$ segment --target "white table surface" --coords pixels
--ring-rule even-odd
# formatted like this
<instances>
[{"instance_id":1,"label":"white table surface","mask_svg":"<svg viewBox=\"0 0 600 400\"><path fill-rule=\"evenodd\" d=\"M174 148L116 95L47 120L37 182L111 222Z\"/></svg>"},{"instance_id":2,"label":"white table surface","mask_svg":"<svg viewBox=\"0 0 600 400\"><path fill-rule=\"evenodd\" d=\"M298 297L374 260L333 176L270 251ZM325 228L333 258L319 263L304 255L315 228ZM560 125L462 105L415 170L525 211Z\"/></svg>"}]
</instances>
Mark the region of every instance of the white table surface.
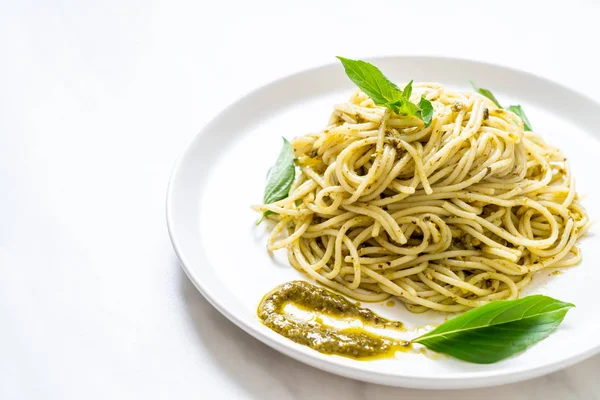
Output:
<instances>
[{"instance_id":1,"label":"white table surface","mask_svg":"<svg viewBox=\"0 0 600 400\"><path fill-rule=\"evenodd\" d=\"M547 2L505 1L411 1L273 2L169 1L28 1L0 2L0 399L363 399L600 399L600 355L549 376L521 383L486 389L438 392L400 389L356 382L313 369L277 353L241 331L210 306L187 279L178 264L167 235L164 212L166 186L173 164L191 139L212 116L237 97L276 78L333 60L333 56L361 57L391 54L445 55L495 62L537 73L594 97L600 90L598 50L600 3L592 1Z\"/></svg>"}]
</instances>

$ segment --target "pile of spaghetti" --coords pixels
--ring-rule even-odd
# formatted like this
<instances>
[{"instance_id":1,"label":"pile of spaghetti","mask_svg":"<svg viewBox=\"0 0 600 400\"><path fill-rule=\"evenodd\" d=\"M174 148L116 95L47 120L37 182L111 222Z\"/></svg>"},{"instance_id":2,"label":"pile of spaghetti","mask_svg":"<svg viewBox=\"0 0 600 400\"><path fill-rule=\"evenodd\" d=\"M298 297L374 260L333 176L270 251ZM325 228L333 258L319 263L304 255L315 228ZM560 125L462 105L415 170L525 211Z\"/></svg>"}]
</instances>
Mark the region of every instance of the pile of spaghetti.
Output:
<instances>
[{"instance_id":1,"label":"pile of spaghetti","mask_svg":"<svg viewBox=\"0 0 600 400\"><path fill-rule=\"evenodd\" d=\"M488 99L476 93L451 91L438 84L415 84L414 99L424 95L434 106L433 122L427 128L419 118L399 115L377 105L360 90L353 94L348 103L336 105L326 129L295 138L292 142L298 173L287 198L255 208L261 211L271 211L269 218L277 220L268 242L268 250L287 249L290 263L320 283L361 301L380 301L394 295L412 312L422 312L430 309L452 312L461 311L500 299L514 299L541 269L576 265L582 259L575 242L587 232L590 221L575 192L575 183L565 158L558 149L547 144L536 134L524 131L522 120L511 112L498 108Z\"/></svg>"}]
</instances>

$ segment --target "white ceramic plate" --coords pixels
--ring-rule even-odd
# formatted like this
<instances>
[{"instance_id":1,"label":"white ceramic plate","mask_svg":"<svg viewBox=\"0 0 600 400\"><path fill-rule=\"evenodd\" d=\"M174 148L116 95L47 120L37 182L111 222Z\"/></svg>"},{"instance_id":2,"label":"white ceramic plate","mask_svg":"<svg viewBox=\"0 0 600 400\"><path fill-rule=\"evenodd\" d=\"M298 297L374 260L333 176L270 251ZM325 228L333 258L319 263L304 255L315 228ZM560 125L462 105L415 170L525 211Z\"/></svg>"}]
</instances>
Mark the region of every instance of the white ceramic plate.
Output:
<instances>
[{"instance_id":1,"label":"white ceramic plate","mask_svg":"<svg viewBox=\"0 0 600 400\"><path fill-rule=\"evenodd\" d=\"M384 384L417 388L459 388L489 386L531 378L557 370L595 354L600 347L600 315L597 295L600 288L600 244L594 227L582 244L583 263L555 277L542 271L525 294L542 293L577 304L557 331L548 338L519 355L492 365L476 365L448 358L434 360L419 354L399 354L397 358L366 362L324 355L282 337L263 326L256 315L256 307L264 294L280 283L305 277L288 265L285 250L270 256L265 247L267 233L266 224L255 227L257 216L249 206L261 202L266 173L280 150L282 136L289 138L321 129L327 122L334 104L346 101L354 88L339 64L331 64L284 78L255 91L231 105L209 123L195 139L174 170L168 191L167 216L171 239L185 271L200 292L222 313L241 328L261 341L287 355L318 368L356 379ZM593 219L600 209L600 189L597 164L600 157L600 106L570 89L528 73L489 64L448 58L422 57L394 57L371 59L394 81L435 81L457 89L469 89L467 81L472 80L481 86L492 89L502 104L522 104L535 128L547 141L560 147L569 158L576 177L579 192L588 196L584 202ZM409 326L441 322L440 314L412 315L401 304L391 308L379 304L370 307L384 316L405 321Z\"/></svg>"}]
</instances>

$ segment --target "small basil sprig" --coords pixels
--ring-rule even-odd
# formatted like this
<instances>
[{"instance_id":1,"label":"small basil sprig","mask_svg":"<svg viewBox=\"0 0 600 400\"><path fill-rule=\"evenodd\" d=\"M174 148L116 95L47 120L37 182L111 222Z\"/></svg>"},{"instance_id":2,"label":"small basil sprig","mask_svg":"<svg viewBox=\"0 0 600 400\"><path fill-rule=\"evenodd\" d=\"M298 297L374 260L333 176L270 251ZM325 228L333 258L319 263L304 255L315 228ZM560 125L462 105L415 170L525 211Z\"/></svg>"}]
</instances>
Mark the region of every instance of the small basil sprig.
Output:
<instances>
[{"instance_id":1,"label":"small basil sprig","mask_svg":"<svg viewBox=\"0 0 600 400\"><path fill-rule=\"evenodd\" d=\"M490 90L483 88L481 88L477 87L473 81L469 81L471 85L475 91L489 99L499 108L503 108Z\"/></svg>"},{"instance_id":2,"label":"small basil sprig","mask_svg":"<svg viewBox=\"0 0 600 400\"><path fill-rule=\"evenodd\" d=\"M512 105L506 108L507 110L512 112L521 118L523 122L525 131L532 131L532 126L525 113L520 105ZM470 82L472 86L475 91L489 99L499 108L503 108L490 90L482 88L477 87L471 80Z\"/></svg>"},{"instance_id":3,"label":"small basil sprig","mask_svg":"<svg viewBox=\"0 0 600 400\"><path fill-rule=\"evenodd\" d=\"M375 104L389 108L395 113L403 115L416 116L424 122L425 128L431 124L434 109L430 101L422 96L418 104L410 102L410 96L412 92L412 79L402 90L384 76L382 72L375 66L367 62L360 60L353 60L338 56L337 58L341 61L348 77L366 94L373 100Z\"/></svg>"},{"instance_id":4,"label":"small basil sprig","mask_svg":"<svg viewBox=\"0 0 600 400\"><path fill-rule=\"evenodd\" d=\"M283 146L275 163L269 170L267 176L267 182L265 187L263 200L264 204L270 204L285 198L288 196L290 188L295 178L294 152L289 141L283 138ZM257 224L261 223L265 216L274 213L270 211L265 211Z\"/></svg>"},{"instance_id":5,"label":"small basil sprig","mask_svg":"<svg viewBox=\"0 0 600 400\"><path fill-rule=\"evenodd\" d=\"M575 305L541 295L535 295L513 300L498 300L464 313L444 323L433 330L411 341L419 343L434 351L447 354L465 361L484 364L493 363L514 355L550 335L562 321L568 310Z\"/></svg>"},{"instance_id":6,"label":"small basil sprig","mask_svg":"<svg viewBox=\"0 0 600 400\"><path fill-rule=\"evenodd\" d=\"M524 125L524 129L527 131L531 131L532 130L530 121L528 119L525 113L520 105L511 105L506 109L512 112L518 116L522 119Z\"/></svg>"}]
</instances>

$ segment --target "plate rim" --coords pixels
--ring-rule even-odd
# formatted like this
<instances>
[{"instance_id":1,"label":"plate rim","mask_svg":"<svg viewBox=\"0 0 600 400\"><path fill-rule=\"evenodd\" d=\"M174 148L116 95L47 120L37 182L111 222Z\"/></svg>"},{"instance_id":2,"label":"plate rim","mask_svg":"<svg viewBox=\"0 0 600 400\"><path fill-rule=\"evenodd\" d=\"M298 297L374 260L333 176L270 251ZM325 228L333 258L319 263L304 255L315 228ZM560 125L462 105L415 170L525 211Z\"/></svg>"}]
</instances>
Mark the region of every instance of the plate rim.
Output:
<instances>
[{"instance_id":1,"label":"plate rim","mask_svg":"<svg viewBox=\"0 0 600 400\"><path fill-rule=\"evenodd\" d=\"M600 353L600 340L593 348L569 356L557 362L539 365L531 368L515 368L504 370L495 370L464 373L463 377L448 375L438 376L434 379L405 373L397 374L380 371L366 371L354 365L341 365L334 362L329 362L321 356L328 357L309 349L308 353L292 342L286 343L276 339L273 331L259 329L243 320L219 301L195 274L189 265L188 258L178 242L174 219L175 183L185 162L192 152L195 143L207 135L212 125L226 114L229 109L248 100L253 95L305 74L311 74L334 67L337 63L332 62L297 71L251 89L223 107L213 116L187 144L185 150L177 160L170 175L166 196L166 220L169 237L180 264L188 278L208 302L235 325L259 341L285 355L316 368L350 378L373 383L411 388L432 389L450 389L488 387L527 380L560 370ZM524 74L550 85L557 86L600 109L600 103L580 92L543 76L524 70L501 64L466 58L429 55L387 55L376 57L367 57L362 59L374 63L381 61L408 61L418 59L428 62L442 61L449 62L468 63L488 68L500 68L514 74Z\"/></svg>"}]
</instances>

